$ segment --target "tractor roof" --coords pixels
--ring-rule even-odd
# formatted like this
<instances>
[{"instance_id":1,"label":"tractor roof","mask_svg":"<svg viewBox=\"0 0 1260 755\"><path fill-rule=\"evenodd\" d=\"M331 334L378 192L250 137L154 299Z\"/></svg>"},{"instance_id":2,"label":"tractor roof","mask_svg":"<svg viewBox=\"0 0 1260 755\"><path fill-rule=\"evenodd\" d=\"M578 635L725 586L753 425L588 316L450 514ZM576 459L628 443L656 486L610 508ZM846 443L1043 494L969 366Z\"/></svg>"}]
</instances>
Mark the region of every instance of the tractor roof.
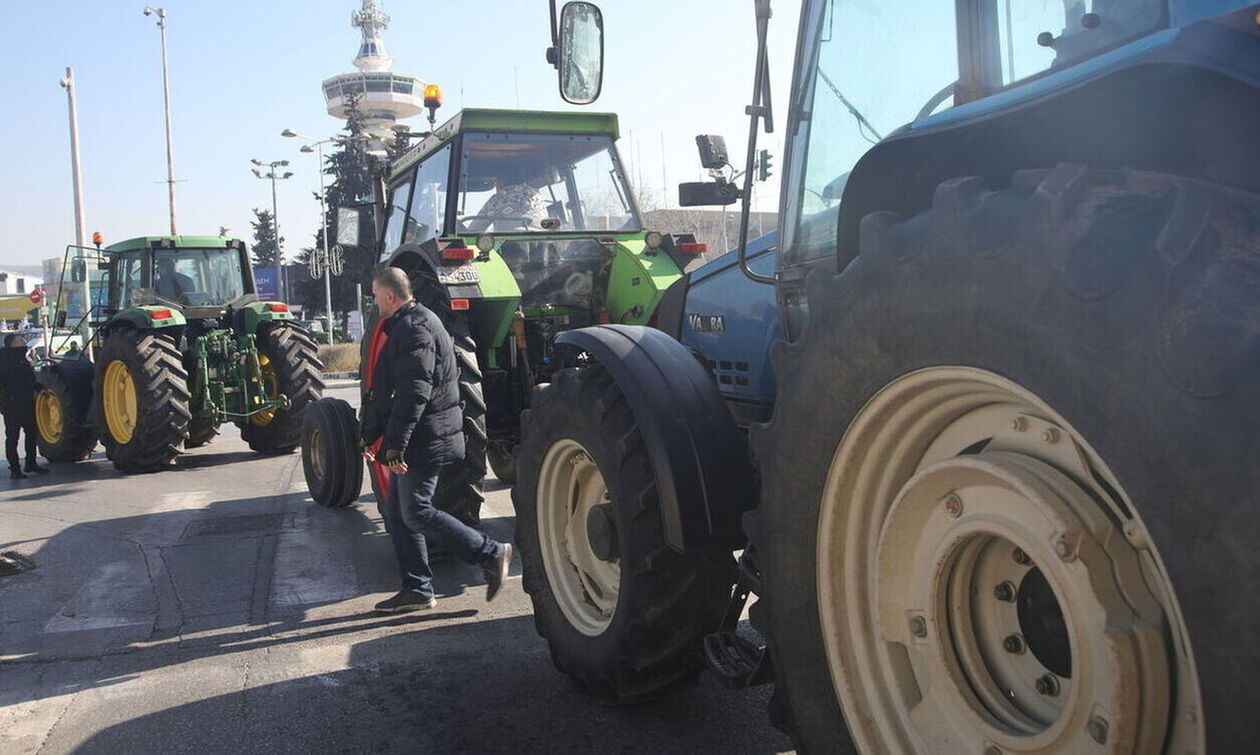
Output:
<instances>
[{"instance_id":1,"label":"tractor roof","mask_svg":"<svg viewBox=\"0 0 1260 755\"><path fill-rule=\"evenodd\" d=\"M171 248L226 248L229 242L238 240L233 238L217 236L191 236L187 235L173 236L154 236L138 237L115 243L104 248L108 251L118 252L149 248L155 242L167 241L173 243Z\"/></svg>"},{"instance_id":2,"label":"tractor roof","mask_svg":"<svg viewBox=\"0 0 1260 755\"><path fill-rule=\"evenodd\" d=\"M448 142L457 134L468 131L488 131L518 133L602 134L610 136L615 140L620 136L617 114L607 113L537 111L470 108L461 111L440 126L396 161L390 172L391 177L410 167Z\"/></svg>"}]
</instances>

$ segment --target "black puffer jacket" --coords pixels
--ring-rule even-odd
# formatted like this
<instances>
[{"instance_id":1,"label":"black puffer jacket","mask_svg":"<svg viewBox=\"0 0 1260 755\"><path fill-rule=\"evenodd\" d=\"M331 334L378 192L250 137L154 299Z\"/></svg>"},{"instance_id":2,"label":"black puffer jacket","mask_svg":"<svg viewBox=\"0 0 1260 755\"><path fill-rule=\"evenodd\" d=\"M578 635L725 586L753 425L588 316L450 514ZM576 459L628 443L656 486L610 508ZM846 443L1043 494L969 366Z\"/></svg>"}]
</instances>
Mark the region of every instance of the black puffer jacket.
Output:
<instances>
[{"instance_id":1,"label":"black puffer jacket","mask_svg":"<svg viewBox=\"0 0 1260 755\"><path fill-rule=\"evenodd\" d=\"M383 326L389 337L375 366L371 393L363 406L362 439L367 445L384 436L378 458L388 460L394 450L412 467L452 463L464 457L463 415L458 386L458 369L452 340L437 315L412 300L389 318Z\"/></svg>"},{"instance_id":2,"label":"black puffer jacket","mask_svg":"<svg viewBox=\"0 0 1260 755\"><path fill-rule=\"evenodd\" d=\"M8 417L23 419L34 418L35 377L33 368L27 357L27 346L0 348L0 413Z\"/></svg>"}]
</instances>

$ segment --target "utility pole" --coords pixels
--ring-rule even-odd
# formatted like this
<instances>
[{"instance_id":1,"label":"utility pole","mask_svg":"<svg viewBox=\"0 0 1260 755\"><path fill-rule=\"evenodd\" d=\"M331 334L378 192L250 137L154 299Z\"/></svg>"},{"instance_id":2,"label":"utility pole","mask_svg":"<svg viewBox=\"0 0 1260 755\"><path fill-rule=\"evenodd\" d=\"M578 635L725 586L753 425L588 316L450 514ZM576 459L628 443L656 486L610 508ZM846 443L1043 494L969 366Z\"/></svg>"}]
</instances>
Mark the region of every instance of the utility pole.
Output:
<instances>
[{"instance_id":1,"label":"utility pole","mask_svg":"<svg viewBox=\"0 0 1260 755\"><path fill-rule=\"evenodd\" d=\"M84 310L81 333L84 346L83 351L88 360L92 360L91 327L90 319L91 307L91 277L87 270L83 247L85 242L86 227L82 195L81 166L79 149L74 75L72 67L67 67L65 77L60 80L60 85L66 90L68 102L75 225L76 258L83 264L84 276L82 287Z\"/></svg>"},{"instance_id":2,"label":"utility pole","mask_svg":"<svg viewBox=\"0 0 1260 755\"><path fill-rule=\"evenodd\" d=\"M277 301L287 301L283 271L283 257L277 211L276 181L291 178L293 172L286 172L282 175L277 175L276 168L288 166L289 161L283 160L264 162L256 158L250 161L257 167L251 170L256 178L271 180L273 212L272 218L276 244L276 251L275 268L277 284ZM266 167L270 170L265 174L260 173L259 167Z\"/></svg>"},{"instance_id":3,"label":"utility pole","mask_svg":"<svg viewBox=\"0 0 1260 755\"><path fill-rule=\"evenodd\" d=\"M172 236L178 235L177 227L176 194L174 171L169 81L167 58L166 33L166 11L162 8L154 8L147 6L142 10L145 16L156 14L158 18L157 25L160 31L162 63L165 121L166 148L170 225L170 232Z\"/></svg>"}]
</instances>

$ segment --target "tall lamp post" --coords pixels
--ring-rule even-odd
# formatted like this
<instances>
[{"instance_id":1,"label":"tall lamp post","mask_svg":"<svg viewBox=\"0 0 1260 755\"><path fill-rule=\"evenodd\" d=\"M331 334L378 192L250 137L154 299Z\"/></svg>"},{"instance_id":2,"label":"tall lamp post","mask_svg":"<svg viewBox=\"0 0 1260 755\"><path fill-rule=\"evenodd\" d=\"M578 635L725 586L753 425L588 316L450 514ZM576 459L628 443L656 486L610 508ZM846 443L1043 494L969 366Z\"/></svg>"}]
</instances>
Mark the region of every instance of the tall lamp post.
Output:
<instances>
[{"instance_id":1,"label":"tall lamp post","mask_svg":"<svg viewBox=\"0 0 1260 755\"><path fill-rule=\"evenodd\" d=\"M85 223L82 196L82 190L74 75L72 67L66 67L66 75L58 82L66 91L68 100L74 203L76 256L79 261L84 261ZM91 361L93 355L91 339L91 276L85 272L83 283L84 317L82 321L82 335L85 357ZM86 272L86 262L83 268Z\"/></svg>"},{"instance_id":2,"label":"tall lamp post","mask_svg":"<svg viewBox=\"0 0 1260 755\"><path fill-rule=\"evenodd\" d=\"M168 175L168 186L170 225L170 232L173 237L177 234L176 193L174 174L169 79L167 60L166 31L166 11L162 8L154 8L146 5L142 10L145 16L156 15L161 41L163 82L165 120L166 152Z\"/></svg>"},{"instance_id":3,"label":"tall lamp post","mask_svg":"<svg viewBox=\"0 0 1260 755\"><path fill-rule=\"evenodd\" d=\"M271 185L273 205L273 213L272 217L276 243L276 252L275 267L277 284L277 300L282 301L287 301L282 268L283 258L277 212L276 181L291 178L293 172L285 172L278 176L276 169L288 166L289 162L285 160L266 162L256 158L250 161L256 166L251 172L258 178L272 181ZM268 168L267 174L262 173L259 168Z\"/></svg>"},{"instance_id":4,"label":"tall lamp post","mask_svg":"<svg viewBox=\"0 0 1260 755\"><path fill-rule=\"evenodd\" d=\"M319 164L318 170L320 186L319 196L321 213L322 239L322 250L317 248L316 253L319 262L312 268L318 271L321 264L323 269L326 306L327 329L329 344L333 344L333 316L331 294L332 261L329 250L325 180L324 182L324 159L322 149L323 144L338 141L334 138L320 140L299 134L290 129L286 129L280 134L284 137L297 138L310 142L301 147L300 151L306 153L317 152Z\"/></svg>"}]
</instances>

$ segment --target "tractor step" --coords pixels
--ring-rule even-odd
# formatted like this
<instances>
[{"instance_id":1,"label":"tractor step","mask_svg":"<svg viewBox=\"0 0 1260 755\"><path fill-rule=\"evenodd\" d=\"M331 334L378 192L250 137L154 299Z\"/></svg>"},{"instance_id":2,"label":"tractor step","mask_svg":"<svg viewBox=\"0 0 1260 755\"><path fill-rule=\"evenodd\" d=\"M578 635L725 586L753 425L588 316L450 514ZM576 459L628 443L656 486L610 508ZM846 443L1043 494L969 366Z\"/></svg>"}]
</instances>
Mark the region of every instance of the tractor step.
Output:
<instances>
[{"instance_id":1,"label":"tractor step","mask_svg":"<svg viewBox=\"0 0 1260 755\"><path fill-rule=\"evenodd\" d=\"M772 681L771 663L765 648L754 644L733 631L721 631L705 636L703 643L705 661L708 668L716 673L729 688L745 688Z\"/></svg>"}]
</instances>

